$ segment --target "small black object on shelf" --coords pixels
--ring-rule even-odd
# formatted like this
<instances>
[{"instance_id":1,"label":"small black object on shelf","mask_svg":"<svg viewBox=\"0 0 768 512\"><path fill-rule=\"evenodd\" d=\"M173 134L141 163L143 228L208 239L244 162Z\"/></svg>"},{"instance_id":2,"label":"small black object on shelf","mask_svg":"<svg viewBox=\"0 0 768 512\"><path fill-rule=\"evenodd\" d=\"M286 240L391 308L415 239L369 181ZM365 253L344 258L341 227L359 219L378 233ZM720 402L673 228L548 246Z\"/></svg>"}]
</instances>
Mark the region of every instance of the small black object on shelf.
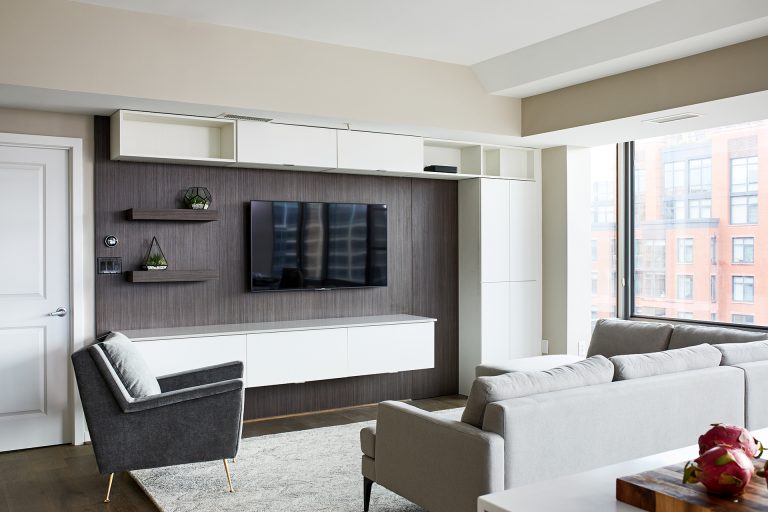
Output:
<instances>
[{"instance_id":1,"label":"small black object on shelf","mask_svg":"<svg viewBox=\"0 0 768 512\"><path fill-rule=\"evenodd\" d=\"M212 201L212 196L206 187L189 187L184 196L184 202L189 208L197 210L204 210L208 209Z\"/></svg>"},{"instance_id":2,"label":"small black object on shelf","mask_svg":"<svg viewBox=\"0 0 768 512\"><path fill-rule=\"evenodd\" d=\"M458 172L458 168L455 166L435 165L431 165L424 168L425 173L426 172L449 173L455 174Z\"/></svg>"}]
</instances>

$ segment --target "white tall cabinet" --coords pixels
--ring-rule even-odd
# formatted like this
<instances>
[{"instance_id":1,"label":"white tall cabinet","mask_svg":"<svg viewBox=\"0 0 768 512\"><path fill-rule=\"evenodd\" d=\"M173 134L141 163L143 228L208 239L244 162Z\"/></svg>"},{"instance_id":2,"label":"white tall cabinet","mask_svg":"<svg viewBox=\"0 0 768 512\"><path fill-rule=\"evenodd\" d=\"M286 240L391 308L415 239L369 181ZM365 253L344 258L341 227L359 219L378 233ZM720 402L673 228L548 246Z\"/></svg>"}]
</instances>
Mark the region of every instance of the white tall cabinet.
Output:
<instances>
[{"instance_id":1,"label":"white tall cabinet","mask_svg":"<svg viewBox=\"0 0 768 512\"><path fill-rule=\"evenodd\" d=\"M468 395L475 375L475 367L479 364L537 355L541 353L541 207L540 151L531 151L534 179L512 179L478 178L459 182L459 392Z\"/></svg>"}]
</instances>

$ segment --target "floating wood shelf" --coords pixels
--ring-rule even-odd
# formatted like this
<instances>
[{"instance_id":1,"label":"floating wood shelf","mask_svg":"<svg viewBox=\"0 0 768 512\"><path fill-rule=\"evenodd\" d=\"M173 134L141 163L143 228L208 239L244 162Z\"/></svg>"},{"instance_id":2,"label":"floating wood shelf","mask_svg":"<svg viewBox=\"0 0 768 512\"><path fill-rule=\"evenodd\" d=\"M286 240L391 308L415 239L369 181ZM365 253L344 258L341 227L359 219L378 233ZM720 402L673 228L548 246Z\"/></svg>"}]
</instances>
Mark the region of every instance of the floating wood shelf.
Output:
<instances>
[{"instance_id":1,"label":"floating wood shelf","mask_svg":"<svg viewBox=\"0 0 768 512\"><path fill-rule=\"evenodd\" d=\"M155 271L130 271L126 272L127 280L133 283L150 283L173 282L196 282L217 279L219 275L217 270L157 270Z\"/></svg>"},{"instance_id":2,"label":"floating wood shelf","mask_svg":"<svg viewBox=\"0 0 768 512\"><path fill-rule=\"evenodd\" d=\"M216 210L173 209L139 209L133 208L125 211L127 220L143 220L166 221L193 221L204 222L217 221L219 217Z\"/></svg>"}]
</instances>

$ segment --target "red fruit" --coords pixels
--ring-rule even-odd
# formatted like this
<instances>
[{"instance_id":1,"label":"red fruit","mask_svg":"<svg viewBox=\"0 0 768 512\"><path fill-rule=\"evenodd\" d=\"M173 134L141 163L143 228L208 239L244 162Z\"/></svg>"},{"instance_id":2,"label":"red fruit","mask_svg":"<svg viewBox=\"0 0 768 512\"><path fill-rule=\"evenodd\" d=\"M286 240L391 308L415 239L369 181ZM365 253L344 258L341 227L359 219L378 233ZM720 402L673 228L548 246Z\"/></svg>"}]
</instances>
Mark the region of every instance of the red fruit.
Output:
<instances>
[{"instance_id":1,"label":"red fruit","mask_svg":"<svg viewBox=\"0 0 768 512\"><path fill-rule=\"evenodd\" d=\"M740 495L753 476L755 469L750 457L741 449L722 446L717 446L708 450L694 461L687 463L684 470L683 483L692 483L701 482L710 493L725 495Z\"/></svg>"},{"instance_id":2,"label":"red fruit","mask_svg":"<svg viewBox=\"0 0 768 512\"><path fill-rule=\"evenodd\" d=\"M716 446L723 446L742 449L747 455L757 458L761 456L763 452L763 445L753 437L749 431L739 426L727 424L719 424L714 424L706 433L699 437L698 443L700 455L712 448Z\"/></svg>"}]
</instances>

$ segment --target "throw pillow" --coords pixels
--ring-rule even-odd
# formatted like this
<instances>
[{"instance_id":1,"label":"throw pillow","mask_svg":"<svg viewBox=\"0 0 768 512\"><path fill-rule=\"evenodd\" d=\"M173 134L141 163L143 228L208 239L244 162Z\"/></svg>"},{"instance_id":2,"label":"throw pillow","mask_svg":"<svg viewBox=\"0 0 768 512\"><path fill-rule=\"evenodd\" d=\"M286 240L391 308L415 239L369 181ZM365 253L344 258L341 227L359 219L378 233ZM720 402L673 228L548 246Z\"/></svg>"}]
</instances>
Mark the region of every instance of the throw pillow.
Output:
<instances>
[{"instance_id":1,"label":"throw pillow","mask_svg":"<svg viewBox=\"0 0 768 512\"><path fill-rule=\"evenodd\" d=\"M621 355L610 358L615 370L614 380L627 380L632 379L719 366L722 356L719 350L709 344L702 344L697 346L646 354Z\"/></svg>"},{"instance_id":2,"label":"throw pillow","mask_svg":"<svg viewBox=\"0 0 768 512\"><path fill-rule=\"evenodd\" d=\"M768 341L756 341L752 342L719 344L713 346L722 353L721 365L728 366L744 363L758 361L768 360Z\"/></svg>"},{"instance_id":3,"label":"throw pillow","mask_svg":"<svg viewBox=\"0 0 768 512\"><path fill-rule=\"evenodd\" d=\"M602 355L609 358L616 355L646 353L667 350L673 329L671 325L662 323L630 321L614 319L602 319L597 321L590 343L587 356Z\"/></svg>"},{"instance_id":4,"label":"throw pillow","mask_svg":"<svg viewBox=\"0 0 768 512\"><path fill-rule=\"evenodd\" d=\"M146 362L129 338L118 332L113 332L101 345L109 361L128 392L134 398L139 398L154 395L161 393L159 383Z\"/></svg>"},{"instance_id":5,"label":"throw pillow","mask_svg":"<svg viewBox=\"0 0 768 512\"><path fill-rule=\"evenodd\" d=\"M598 355L578 362L541 371L531 372L514 372L496 376L484 377L478 377L473 383L461 421L477 427L481 428L487 404L504 400L565 389L611 382L613 375L613 364L603 356Z\"/></svg>"}]
</instances>

